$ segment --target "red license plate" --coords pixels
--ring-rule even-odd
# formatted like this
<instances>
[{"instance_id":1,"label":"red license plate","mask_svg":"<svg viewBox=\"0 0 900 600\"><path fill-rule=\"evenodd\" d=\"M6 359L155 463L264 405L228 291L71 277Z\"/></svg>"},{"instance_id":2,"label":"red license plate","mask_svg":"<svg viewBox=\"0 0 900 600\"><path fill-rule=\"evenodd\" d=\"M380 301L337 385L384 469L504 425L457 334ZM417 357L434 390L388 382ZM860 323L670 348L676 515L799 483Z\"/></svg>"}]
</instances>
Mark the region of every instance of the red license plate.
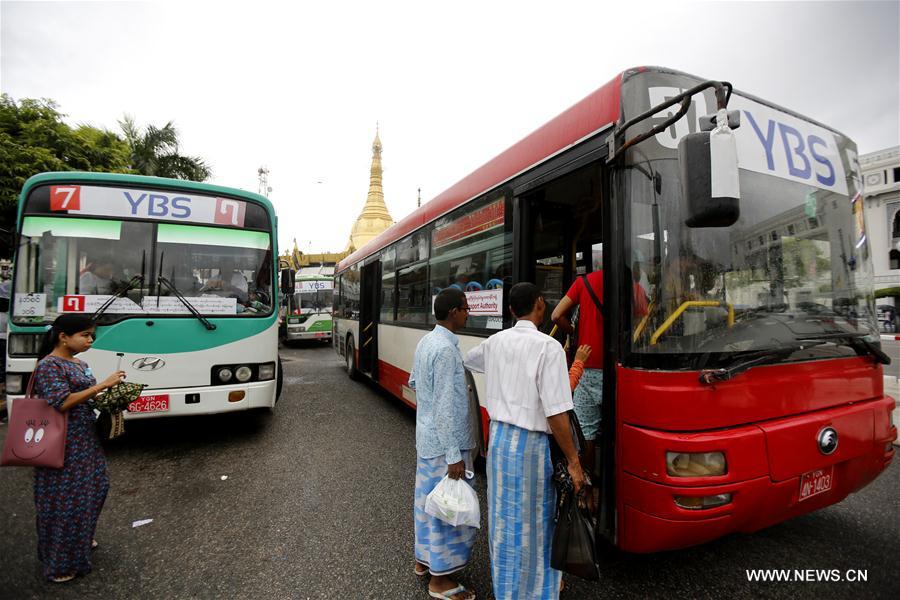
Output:
<instances>
[{"instance_id":1,"label":"red license plate","mask_svg":"<svg viewBox=\"0 0 900 600\"><path fill-rule=\"evenodd\" d=\"M142 396L128 405L128 412L141 412L145 413L154 412L163 412L169 410L169 395L162 395Z\"/></svg>"},{"instance_id":2,"label":"red license plate","mask_svg":"<svg viewBox=\"0 0 900 600\"><path fill-rule=\"evenodd\" d=\"M817 470L806 473L801 477L799 499L801 501L814 496L828 491L832 489L833 479L833 466L829 467L830 468Z\"/></svg>"}]
</instances>

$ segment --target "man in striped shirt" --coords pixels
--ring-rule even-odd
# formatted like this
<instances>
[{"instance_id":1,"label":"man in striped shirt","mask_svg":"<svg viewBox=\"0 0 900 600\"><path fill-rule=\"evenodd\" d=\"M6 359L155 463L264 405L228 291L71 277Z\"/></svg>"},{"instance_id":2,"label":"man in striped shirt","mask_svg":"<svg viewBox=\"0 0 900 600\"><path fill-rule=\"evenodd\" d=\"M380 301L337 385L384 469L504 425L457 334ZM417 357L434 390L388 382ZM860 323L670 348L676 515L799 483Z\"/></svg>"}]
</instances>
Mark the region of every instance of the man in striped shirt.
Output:
<instances>
[{"instance_id":1,"label":"man in striped shirt","mask_svg":"<svg viewBox=\"0 0 900 600\"><path fill-rule=\"evenodd\" d=\"M553 469L550 453L549 434L553 435L565 455L576 491L582 490L585 480L574 443L567 413L573 406L564 351L558 342L537 330L543 322L546 306L538 288L532 283L523 282L512 287L509 294L510 310L517 321L514 327L493 335L468 353L464 362L467 369L486 374L486 405L491 421L487 461L489 541L494 595L498 600L541 599L558 599L561 574L550 566L556 494L552 479Z\"/></svg>"}]
</instances>

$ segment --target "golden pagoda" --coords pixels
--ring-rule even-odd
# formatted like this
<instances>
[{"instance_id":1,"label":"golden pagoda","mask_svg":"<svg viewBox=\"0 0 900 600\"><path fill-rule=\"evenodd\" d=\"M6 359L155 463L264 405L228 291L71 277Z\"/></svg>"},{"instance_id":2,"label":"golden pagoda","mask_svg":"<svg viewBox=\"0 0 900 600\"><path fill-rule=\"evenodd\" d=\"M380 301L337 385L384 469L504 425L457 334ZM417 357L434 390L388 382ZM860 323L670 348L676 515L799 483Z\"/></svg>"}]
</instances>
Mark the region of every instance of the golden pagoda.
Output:
<instances>
[{"instance_id":1,"label":"golden pagoda","mask_svg":"<svg viewBox=\"0 0 900 600\"><path fill-rule=\"evenodd\" d=\"M382 171L381 156L382 148L377 126L376 135L372 147L373 155L370 173L370 184L366 201L362 211L352 228L347 250L352 252L360 248L391 226L394 222L385 204L382 183Z\"/></svg>"}]
</instances>

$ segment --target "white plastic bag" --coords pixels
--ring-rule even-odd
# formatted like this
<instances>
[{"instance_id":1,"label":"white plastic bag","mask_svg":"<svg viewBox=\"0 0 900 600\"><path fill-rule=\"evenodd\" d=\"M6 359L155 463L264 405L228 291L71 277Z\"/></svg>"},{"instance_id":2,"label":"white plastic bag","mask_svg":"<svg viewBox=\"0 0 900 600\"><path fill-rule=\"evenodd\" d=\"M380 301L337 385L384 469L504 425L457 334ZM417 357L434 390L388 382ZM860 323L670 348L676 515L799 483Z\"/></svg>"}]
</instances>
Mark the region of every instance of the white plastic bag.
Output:
<instances>
[{"instance_id":1,"label":"white plastic bag","mask_svg":"<svg viewBox=\"0 0 900 600\"><path fill-rule=\"evenodd\" d=\"M445 475L444 477L426 497L425 506L425 512L453 526L463 525L480 528L480 505L476 493L472 487L462 479L452 479Z\"/></svg>"}]
</instances>

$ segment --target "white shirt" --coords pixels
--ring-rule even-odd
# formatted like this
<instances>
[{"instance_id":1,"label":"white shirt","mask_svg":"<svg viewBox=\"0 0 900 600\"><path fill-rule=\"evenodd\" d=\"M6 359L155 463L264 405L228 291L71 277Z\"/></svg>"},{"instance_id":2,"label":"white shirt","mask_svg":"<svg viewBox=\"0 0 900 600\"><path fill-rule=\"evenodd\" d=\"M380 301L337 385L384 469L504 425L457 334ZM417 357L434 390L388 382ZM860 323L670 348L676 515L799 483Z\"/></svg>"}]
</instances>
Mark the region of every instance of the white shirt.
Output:
<instances>
[{"instance_id":1,"label":"white shirt","mask_svg":"<svg viewBox=\"0 0 900 600\"><path fill-rule=\"evenodd\" d=\"M540 332L531 321L519 320L514 327L493 335L470 351L464 361L465 367L472 371L486 374L486 409L492 420L508 423L532 431L551 432L547 418L573 409L573 405L564 351L559 343L549 336Z\"/></svg>"}]
</instances>

